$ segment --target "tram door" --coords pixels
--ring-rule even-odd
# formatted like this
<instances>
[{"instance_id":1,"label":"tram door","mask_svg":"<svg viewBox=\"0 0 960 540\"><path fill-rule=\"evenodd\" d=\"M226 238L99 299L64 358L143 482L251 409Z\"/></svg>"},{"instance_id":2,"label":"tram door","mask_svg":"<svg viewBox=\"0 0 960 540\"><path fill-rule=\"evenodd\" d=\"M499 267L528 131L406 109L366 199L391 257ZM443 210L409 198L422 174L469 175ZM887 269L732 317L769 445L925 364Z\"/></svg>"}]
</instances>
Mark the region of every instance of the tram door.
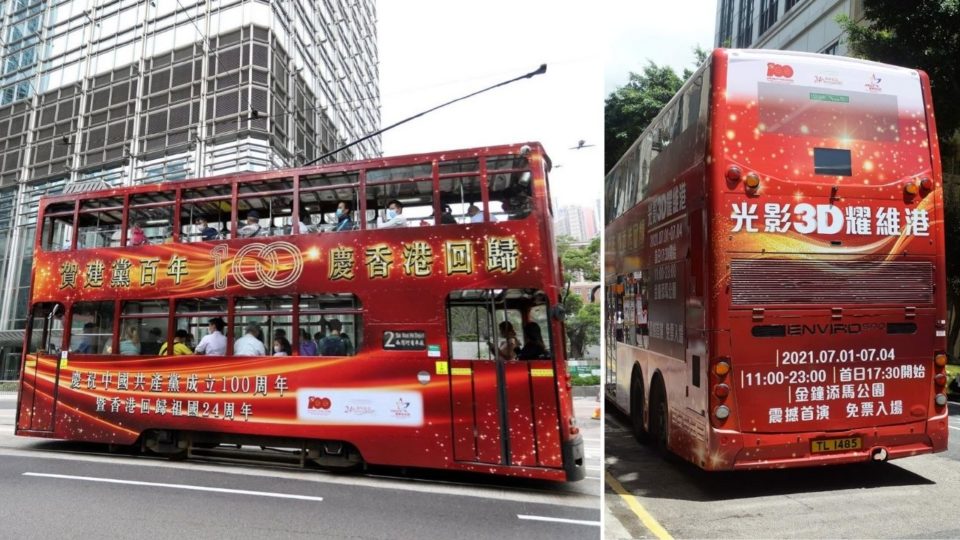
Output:
<instances>
[{"instance_id":1,"label":"tram door","mask_svg":"<svg viewBox=\"0 0 960 540\"><path fill-rule=\"evenodd\" d=\"M56 303L35 304L27 331L28 337L24 357L18 421L18 429L38 431L52 431L59 370L59 350L62 344L63 334L63 306Z\"/></svg>"},{"instance_id":2,"label":"tram door","mask_svg":"<svg viewBox=\"0 0 960 540\"><path fill-rule=\"evenodd\" d=\"M560 448L557 400L553 360L546 356L533 360L516 360L497 354L497 349L508 339L502 330L504 320L519 334L525 312L529 317L530 309L520 297L522 291L460 291L452 295L448 307L449 348L448 354L452 404L453 448L455 461L512 466L561 467L562 463ZM510 299L513 292L519 297Z\"/></svg>"}]
</instances>

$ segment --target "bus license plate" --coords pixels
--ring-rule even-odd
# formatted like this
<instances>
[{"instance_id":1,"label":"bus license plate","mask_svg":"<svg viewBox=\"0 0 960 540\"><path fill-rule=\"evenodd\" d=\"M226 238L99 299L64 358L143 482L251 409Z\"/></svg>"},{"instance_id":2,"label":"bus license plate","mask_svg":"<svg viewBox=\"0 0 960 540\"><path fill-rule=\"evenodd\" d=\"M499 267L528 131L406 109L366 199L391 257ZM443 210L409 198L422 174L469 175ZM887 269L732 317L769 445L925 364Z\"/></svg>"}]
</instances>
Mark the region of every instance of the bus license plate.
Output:
<instances>
[{"instance_id":1,"label":"bus license plate","mask_svg":"<svg viewBox=\"0 0 960 540\"><path fill-rule=\"evenodd\" d=\"M820 440L811 441L811 453L820 453L840 451L855 450L862 449L862 439L859 437L853 437L849 438L844 438Z\"/></svg>"}]
</instances>

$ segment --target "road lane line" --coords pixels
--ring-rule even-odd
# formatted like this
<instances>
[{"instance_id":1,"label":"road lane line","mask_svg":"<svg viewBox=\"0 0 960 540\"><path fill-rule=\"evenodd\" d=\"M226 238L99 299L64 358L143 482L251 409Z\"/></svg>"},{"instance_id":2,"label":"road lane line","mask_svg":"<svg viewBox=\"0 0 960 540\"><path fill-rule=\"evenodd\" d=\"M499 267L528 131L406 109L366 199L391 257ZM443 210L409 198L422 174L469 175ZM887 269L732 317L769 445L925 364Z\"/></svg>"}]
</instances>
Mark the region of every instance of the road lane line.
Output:
<instances>
[{"instance_id":1,"label":"road lane line","mask_svg":"<svg viewBox=\"0 0 960 540\"><path fill-rule=\"evenodd\" d=\"M653 534L660 540L673 540L672 537L640 503L635 497L631 494L608 472L606 474L607 484L625 501L627 505L639 518L642 524Z\"/></svg>"},{"instance_id":2,"label":"road lane line","mask_svg":"<svg viewBox=\"0 0 960 540\"><path fill-rule=\"evenodd\" d=\"M518 514L517 517L522 520L539 521L552 522L582 525L601 527L601 522L597 521L575 520L571 519L547 517L543 516L523 515Z\"/></svg>"},{"instance_id":3,"label":"road lane line","mask_svg":"<svg viewBox=\"0 0 960 540\"><path fill-rule=\"evenodd\" d=\"M23 476L51 478L130 485L157 487L163 487L177 489L212 492L258 496L275 498L294 499L312 501L322 501L323 497L318 497L301 495L253 491L211 487L195 486L180 484L158 483L104 478L40 473L24 472Z\"/></svg>"},{"instance_id":4,"label":"road lane line","mask_svg":"<svg viewBox=\"0 0 960 540\"><path fill-rule=\"evenodd\" d=\"M960 430L960 427L954 426L952 425L948 426L952 429Z\"/></svg>"}]
</instances>

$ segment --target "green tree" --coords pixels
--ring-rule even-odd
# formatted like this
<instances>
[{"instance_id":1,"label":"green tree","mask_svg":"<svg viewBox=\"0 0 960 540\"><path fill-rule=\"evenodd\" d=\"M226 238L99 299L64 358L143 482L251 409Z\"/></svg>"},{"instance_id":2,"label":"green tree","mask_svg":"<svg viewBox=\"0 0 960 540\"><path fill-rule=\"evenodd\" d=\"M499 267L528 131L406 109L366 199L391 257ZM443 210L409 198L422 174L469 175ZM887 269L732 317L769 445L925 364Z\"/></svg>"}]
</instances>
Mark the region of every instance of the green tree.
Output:
<instances>
[{"instance_id":1,"label":"green tree","mask_svg":"<svg viewBox=\"0 0 960 540\"><path fill-rule=\"evenodd\" d=\"M854 56L896 65L924 70L930 77L938 133L941 144L949 144L960 125L960 101L956 100L960 92L960 3L956 0L917 0L909 2L898 0L863 0L864 18L856 22L844 15L837 18L846 33L849 47Z\"/></svg>"},{"instance_id":2,"label":"green tree","mask_svg":"<svg viewBox=\"0 0 960 540\"><path fill-rule=\"evenodd\" d=\"M960 121L960 55L960 3L956 0L919 0L908 2L893 0L864 0L864 19L855 22L847 16L838 16L838 21L845 31L851 52L854 56L896 65L924 70L929 75L938 134L945 172L960 173L955 159ZM960 188L956 182L944 182L946 253L946 270L948 282L949 327L948 336L951 351L955 356L960 350L960 246Z\"/></svg>"},{"instance_id":3,"label":"green tree","mask_svg":"<svg viewBox=\"0 0 960 540\"><path fill-rule=\"evenodd\" d=\"M685 68L682 79L670 66L660 66L649 60L641 74L630 72L628 82L611 93L605 101L605 170L609 171L680 88L685 80L691 76L693 71ZM693 50L697 67L701 65L710 53L698 45Z\"/></svg>"},{"instance_id":4,"label":"green tree","mask_svg":"<svg viewBox=\"0 0 960 540\"><path fill-rule=\"evenodd\" d=\"M564 299L564 307L567 317L565 324L568 341L570 358L583 358L586 346L599 344L600 330L600 307L598 303L585 304L578 295L567 294ZM558 252L563 264L565 282L573 282L576 274L581 273L586 281L599 281L600 275L599 263L600 249L600 241L599 237L593 239L586 247L576 247L572 245L574 240L566 235L557 238Z\"/></svg>"}]
</instances>

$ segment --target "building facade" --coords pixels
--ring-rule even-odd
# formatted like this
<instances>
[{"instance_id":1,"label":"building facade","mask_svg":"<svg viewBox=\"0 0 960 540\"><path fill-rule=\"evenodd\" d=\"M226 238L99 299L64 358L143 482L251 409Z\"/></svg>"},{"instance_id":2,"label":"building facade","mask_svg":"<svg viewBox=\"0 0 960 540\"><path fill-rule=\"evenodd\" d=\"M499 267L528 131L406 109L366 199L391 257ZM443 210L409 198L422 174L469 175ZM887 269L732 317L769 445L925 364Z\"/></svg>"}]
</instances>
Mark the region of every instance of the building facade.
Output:
<instances>
[{"instance_id":1,"label":"building facade","mask_svg":"<svg viewBox=\"0 0 960 540\"><path fill-rule=\"evenodd\" d=\"M263 0L0 0L0 212L0 281L5 292L0 299L0 380L16 379L27 315L32 253L39 197L47 194L199 177L238 171L253 171L301 165L380 128L379 87L375 0L301 0L282 2ZM340 161L381 155L379 136L327 159Z\"/></svg>"},{"instance_id":2,"label":"building facade","mask_svg":"<svg viewBox=\"0 0 960 540\"><path fill-rule=\"evenodd\" d=\"M862 0L718 0L714 47L777 49L841 55L846 55L848 50L842 37L843 32L837 20L838 15L846 15L855 20L862 18Z\"/></svg>"},{"instance_id":3,"label":"building facade","mask_svg":"<svg viewBox=\"0 0 960 540\"><path fill-rule=\"evenodd\" d=\"M576 206L564 206L559 208L554 217L554 231L556 236L567 236L571 237L578 242L588 242L598 234L598 230L594 210L591 208Z\"/></svg>"}]
</instances>

